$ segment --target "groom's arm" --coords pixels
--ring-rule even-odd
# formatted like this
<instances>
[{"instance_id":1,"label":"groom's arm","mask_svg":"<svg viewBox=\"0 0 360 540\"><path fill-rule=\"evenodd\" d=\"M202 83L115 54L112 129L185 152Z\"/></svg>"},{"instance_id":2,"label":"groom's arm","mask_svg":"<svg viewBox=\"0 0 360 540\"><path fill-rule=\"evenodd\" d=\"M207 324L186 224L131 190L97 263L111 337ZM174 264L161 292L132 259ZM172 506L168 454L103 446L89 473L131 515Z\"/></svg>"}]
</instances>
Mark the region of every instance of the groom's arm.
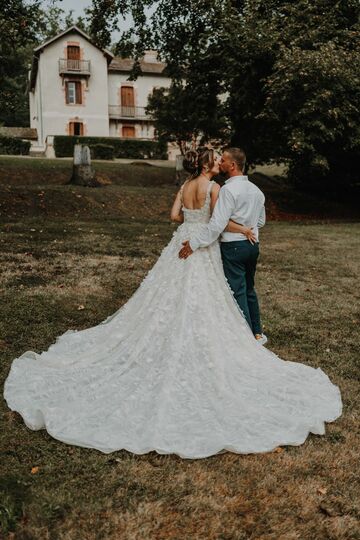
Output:
<instances>
[{"instance_id":1,"label":"groom's arm","mask_svg":"<svg viewBox=\"0 0 360 540\"><path fill-rule=\"evenodd\" d=\"M228 225L229 220L233 214L235 207L235 200L230 190L224 187L220 191L218 200L216 204L211 218L208 224L201 229L197 235L191 237L190 242L190 246L193 252L200 247L206 247L215 241Z\"/></svg>"}]
</instances>

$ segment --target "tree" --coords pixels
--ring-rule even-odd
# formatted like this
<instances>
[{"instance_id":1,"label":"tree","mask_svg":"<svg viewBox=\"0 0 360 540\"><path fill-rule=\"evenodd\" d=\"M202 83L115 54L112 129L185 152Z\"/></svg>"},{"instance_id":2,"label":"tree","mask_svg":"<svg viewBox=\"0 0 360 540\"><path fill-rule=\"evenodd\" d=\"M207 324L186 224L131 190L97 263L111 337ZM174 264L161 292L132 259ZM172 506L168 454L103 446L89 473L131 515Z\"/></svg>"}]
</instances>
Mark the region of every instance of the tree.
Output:
<instances>
[{"instance_id":1,"label":"tree","mask_svg":"<svg viewBox=\"0 0 360 540\"><path fill-rule=\"evenodd\" d=\"M337 192L339 186L343 187L357 182L357 169L360 156L360 127L359 120L360 92L360 56L351 51L338 47L330 42L321 45L318 50L304 50L297 48L283 51L275 65L273 74L267 81L266 87L267 95L266 105L259 118L263 118L282 134L278 141L277 154L289 161L289 178L300 186L332 189Z\"/></svg>"},{"instance_id":2,"label":"tree","mask_svg":"<svg viewBox=\"0 0 360 540\"><path fill-rule=\"evenodd\" d=\"M358 160L360 107L359 82L359 24L360 4L353 1L320 0L315 3L304 0L295 3L270 1L249 3L240 21L241 28L232 39L234 61L243 67L243 85L240 77L228 80L230 89L229 114L233 122L233 143L246 146L250 157L253 161L275 160L289 163L289 178L300 185L321 188L326 182L327 188L338 189L340 178L343 185L357 183L354 163Z\"/></svg>"},{"instance_id":3,"label":"tree","mask_svg":"<svg viewBox=\"0 0 360 540\"><path fill-rule=\"evenodd\" d=\"M85 17L78 17L75 19L73 14L73 10L71 10L67 13L64 9L56 5L55 4L56 0L50 0L50 4L44 8L42 8L40 13L41 25L36 37L36 42L39 44L56 35L62 32L71 26L75 25L87 32L88 28L87 13L89 10L85 8Z\"/></svg>"},{"instance_id":4,"label":"tree","mask_svg":"<svg viewBox=\"0 0 360 540\"><path fill-rule=\"evenodd\" d=\"M147 25L146 8L154 3L153 0L92 0L92 4L87 13L89 20L89 33L99 47L103 48L110 47L111 43L111 35L114 30L120 30L119 22L129 16L133 19L134 25L132 29L123 33L119 42L116 47L116 54L132 55L136 59L140 57L144 50L151 40L151 33Z\"/></svg>"},{"instance_id":5,"label":"tree","mask_svg":"<svg viewBox=\"0 0 360 540\"><path fill-rule=\"evenodd\" d=\"M33 49L42 42L74 24L72 13L66 15L64 10L51 3L44 7L41 0L7 0L0 13L0 123L9 126L29 126L29 110L27 90L27 76L33 53ZM75 22L84 28L85 20L80 18Z\"/></svg>"},{"instance_id":6,"label":"tree","mask_svg":"<svg viewBox=\"0 0 360 540\"><path fill-rule=\"evenodd\" d=\"M281 132L276 149L279 158L285 158L289 164L289 179L301 186L332 189L338 191L357 182L356 165L360 156L360 41L359 26L360 4L351 0L342 2L323 0L313 3L303 0L295 5L287 5L287 25L281 24L276 19L273 26L278 27L281 39L271 74L264 83L265 105L258 117L272 126L272 132Z\"/></svg>"},{"instance_id":7,"label":"tree","mask_svg":"<svg viewBox=\"0 0 360 540\"><path fill-rule=\"evenodd\" d=\"M39 29L40 0L36 0L26 3L21 0L8 0L4 5L0 13L0 122L9 125L28 125L26 99L25 95L26 89L26 65L28 61L28 46L36 39L36 35Z\"/></svg>"},{"instance_id":8,"label":"tree","mask_svg":"<svg viewBox=\"0 0 360 540\"><path fill-rule=\"evenodd\" d=\"M225 110L222 97L223 89L223 76L221 66L222 60L214 48L213 28L220 13L219 4L213 1L195 2L188 1L181 4L173 0L159 2L151 21L153 43L167 66L166 71L173 78L173 83L169 91L155 91L149 100L149 109L154 117L156 130L167 135L170 140L176 139L183 154L187 142L197 140L201 137L201 144L216 139L226 140L229 136L229 124L225 116ZM158 99L161 93L162 100Z\"/></svg>"},{"instance_id":9,"label":"tree","mask_svg":"<svg viewBox=\"0 0 360 540\"><path fill-rule=\"evenodd\" d=\"M145 3L114 0L96 0L97 10L109 8L114 23L118 12L134 15L134 30L123 35L118 45L118 51L139 58L146 47L155 47L168 66L168 72L174 83L169 93L158 91L149 104L156 123L168 134L178 138L179 125L187 129L182 133L203 129L211 133L216 115L211 108L220 106L219 96L225 96L224 108L231 126L231 143L245 147L250 163L285 160L289 165L289 176L293 181L321 186L325 181L337 187L340 177L343 183L351 184L358 181L353 165L358 159L360 114L359 85L360 30L359 26L360 6L358 0L300 0L296 2L280 0L186 0L180 3L175 0L159 0ZM146 19L144 5L153 9L152 15ZM193 107L193 100L199 95L205 96ZM99 21L99 26L109 27L106 20ZM133 76L138 75L139 67L137 63ZM171 118L171 108L176 106L176 111Z\"/></svg>"},{"instance_id":10,"label":"tree","mask_svg":"<svg viewBox=\"0 0 360 540\"><path fill-rule=\"evenodd\" d=\"M222 108L215 94L205 91L199 93L197 87L193 87L189 84L173 83L170 88L156 88L150 96L147 108L147 112L154 117L156 131L159 137L169 141L176 141L182 154L187 150L189 143L194 144L201 139L202 144L211 139L223 138L226 127L226 120L221 114Z\"/></svg>"}]
</instances>

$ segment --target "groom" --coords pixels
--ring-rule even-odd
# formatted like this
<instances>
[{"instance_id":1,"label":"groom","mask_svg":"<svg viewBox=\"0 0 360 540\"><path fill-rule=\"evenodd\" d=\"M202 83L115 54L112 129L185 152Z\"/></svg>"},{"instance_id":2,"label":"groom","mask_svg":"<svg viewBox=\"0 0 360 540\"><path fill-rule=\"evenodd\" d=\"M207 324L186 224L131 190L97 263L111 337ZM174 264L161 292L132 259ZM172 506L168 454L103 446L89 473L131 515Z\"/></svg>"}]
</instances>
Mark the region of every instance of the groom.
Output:
<instances>
[{"instance_id":1,"label":"groom","mask_svg":"<svg viewBox=\"0 0 360 540\"><path fill-rule=\"evenodd\" d=\"M239 148L227 148L223 153L220 164L220 169L228 178L221 190L210 221L197 235L192 237L189 241L183 242L183 247L178 254L180 258L185 259L193 253L196 249L210 245L221 235L221 250L224 272L235 298L256 338L260 343L265 344L267 340L266 336L262 333L258 301L254 285L254 279L259 252L258 229L265 224L265 218L264 195L257 186L248 180L248 177L243 175L246 159L244 151ZM255 242L251 243L243 234L224 231L230 220L251 228L254 234Z\"/></svg>"}]
</instances>

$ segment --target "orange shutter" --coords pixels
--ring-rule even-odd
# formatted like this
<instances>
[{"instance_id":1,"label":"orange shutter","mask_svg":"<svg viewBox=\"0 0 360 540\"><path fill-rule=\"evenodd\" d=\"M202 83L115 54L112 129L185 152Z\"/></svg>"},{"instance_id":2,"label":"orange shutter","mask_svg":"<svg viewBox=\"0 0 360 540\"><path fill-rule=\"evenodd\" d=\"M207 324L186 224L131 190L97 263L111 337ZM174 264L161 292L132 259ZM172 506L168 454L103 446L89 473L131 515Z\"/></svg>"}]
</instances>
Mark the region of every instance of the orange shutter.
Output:
<instances>
[{"instance_id":1,"label":"orange shutter","mask_svg":"<svg viewBox=\"0 0 360 540\"><path fill-rule=\"evenodd\" d=\"M134 107L135 103L134 102L134 88L129 86L122 86L121 89L121 105L124 107Z\"/></svg>"},{"instance_id":2,"label":"orange shutter","mask_svg":"<svg viewBox=\"0 0 360 540\"><path fill-rule=\"evenodd\" d=\"M78 46L69 46L71 45L67 46L67 59L70 60L80 60L80 47Z\"/></svg>"},{"instance_id":3,"label":"orange shutter","mask_svg":"<svg viewBox=\"0 0 360 540\"><path fill-rule=\"evenodd\" d=\"M123 126L122 129L122 136L125 137L130 138L134 138L135 136L135 127L133 126Z\"/></svg>"},{"instance_id":4,"label":"orange shutter","mask_svg":"<svg viewBox=\"0 0 360 540\"><path fill-rule=\"evenodd\" d=\"M82 90L81 83L80 81L76 81L75 85L76 89L76 103L78 104L82 104Z\"/></svg>"}]
</instances>

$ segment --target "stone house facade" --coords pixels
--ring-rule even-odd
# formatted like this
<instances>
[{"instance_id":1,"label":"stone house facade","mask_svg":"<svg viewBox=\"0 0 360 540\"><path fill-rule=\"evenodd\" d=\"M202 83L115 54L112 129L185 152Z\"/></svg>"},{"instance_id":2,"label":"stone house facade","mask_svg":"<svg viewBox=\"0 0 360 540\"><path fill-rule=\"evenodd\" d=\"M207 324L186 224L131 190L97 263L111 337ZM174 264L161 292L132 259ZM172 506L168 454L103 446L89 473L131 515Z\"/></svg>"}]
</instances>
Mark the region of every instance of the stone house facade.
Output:
<instances>
[{"instance_id":1,"label":"stone house facade","mask_svg":"<svg viewBox=\"0 0 360 540\"><path fill-rule=\"evenodd\" d=\"M133 60L114 57L112 53L95 45L87 34L77 27L73 26L44 43L35 49L29 79L30 126L37 130L37 140L32 142L32 153L44 153L49 156L53 156L52 141L54 135L80 135L154 140L155 136L154 124L145 111L149 95L155 87L170 87L171 80L164 74L165 64L158 61L155 51L147 51L141 62L142 73L135 82L128 80Z\"/></svg>"}]
</instances>

